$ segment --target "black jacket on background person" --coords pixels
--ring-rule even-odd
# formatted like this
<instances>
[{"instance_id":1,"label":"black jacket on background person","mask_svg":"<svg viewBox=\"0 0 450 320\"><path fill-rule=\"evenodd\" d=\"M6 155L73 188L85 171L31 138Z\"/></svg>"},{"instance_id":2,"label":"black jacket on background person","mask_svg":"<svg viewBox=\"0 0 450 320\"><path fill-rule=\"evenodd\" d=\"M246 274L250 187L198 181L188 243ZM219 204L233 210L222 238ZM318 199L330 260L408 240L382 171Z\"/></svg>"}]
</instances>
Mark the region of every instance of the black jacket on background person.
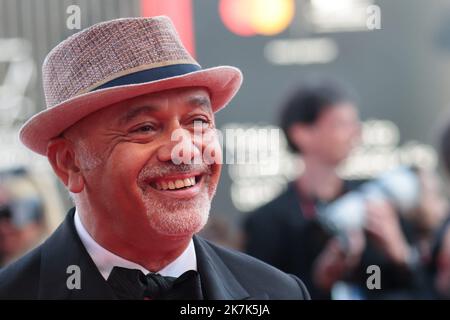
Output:
<instances>
[{"instance_id":1,"label":"black jacket on background person","mask_svg":"<svg viewBox=\"0 0 450 320\"><path fill-rule=\"evenodd\" d=\"M304 281L313 299L331 299L331 292L326 292L314 285L312 278L313 264L332 236L329 232L326 231L315 217L304 216L305 206L300 199L300 195L294 182L290 182L287 190L275 199L248 215L244 223L246 244L245 252L268 263L285 272L297 275ZM415 298L410 296L402 296L404 291L418 290L416 282L417 274L396 266L389 262L367 237L366 248L363 252L360 265L347 280L355 284L367 299L374 298ZM381 280L382 290L367 290L366 281L368 276L366 272L368 265L378 265L382 271ZM343 194L356 188L365 181L344 181ZM405 221L401 219L403 232L408 229Z\"/></svg>"},{"instance_id":2,"label":"black jacket on background person","mask_svg":"<svg viewBox=\"0 0 450 320\"><path fill-rule=\"evenodd\" d=\"M116 298L111 288L102 276L84 247L75 229L74 222L74 207L67 214L66 219L54 233L41 245L15 262L0 271L0 299L112 299ZM194 243L197 259L198 271L200 275L203 298L210 300L270 299L309 299L309 295L303 283L297 277L286 274L258 260L244 254L217 246L195 235ZM70 275L66 271L71 264L80 267L81 283L81 289L68 289L67 280Z\"/></svg>"}]
</instances>

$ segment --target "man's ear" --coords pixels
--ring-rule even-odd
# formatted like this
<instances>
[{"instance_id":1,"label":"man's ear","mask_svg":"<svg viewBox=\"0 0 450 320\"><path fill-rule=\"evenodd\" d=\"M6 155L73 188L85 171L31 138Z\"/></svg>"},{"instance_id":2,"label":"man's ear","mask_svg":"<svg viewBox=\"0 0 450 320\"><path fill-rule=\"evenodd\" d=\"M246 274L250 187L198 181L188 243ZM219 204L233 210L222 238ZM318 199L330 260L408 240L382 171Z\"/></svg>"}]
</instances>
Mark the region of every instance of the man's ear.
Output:
<instances>
[{"instance_id":1,"label":"man's ear","mask_svg":"<svg viewBox=\"0 0 450 320\"><path fill-rule=\"evenodd\" d=\"M288 130L288 132L290 139L295 145L298 149L303 151L309 149L309 145L311 144L312 139L310 126L302 124L296 123L298 124L293 124Z\"/></svg>"},{"instance_id":2,"label":"man's ear","mask_svg":"<svg viewBox=\"0 0 450 320\"><path fill-rule=\"evenodd\" d=\"M72 142L63 137L53 138L48 144L47 149L47 157L55 173L69 190L71 193L78 193L82 191L84 187L84 181L77 159L76 159Z\"/></svg>"}]
</instances>

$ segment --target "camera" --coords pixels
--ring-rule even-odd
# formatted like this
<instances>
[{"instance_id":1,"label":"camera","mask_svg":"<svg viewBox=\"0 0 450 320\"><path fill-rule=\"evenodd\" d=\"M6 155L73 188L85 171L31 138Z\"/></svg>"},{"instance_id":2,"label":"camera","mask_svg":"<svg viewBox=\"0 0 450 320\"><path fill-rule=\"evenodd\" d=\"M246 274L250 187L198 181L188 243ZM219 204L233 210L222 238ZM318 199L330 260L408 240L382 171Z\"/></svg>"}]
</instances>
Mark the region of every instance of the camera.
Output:
<instances>
[{"instance_id":1,"label":"camera","mask_svg":"<svg viewBox=\"0 0 450 320\"><path fill-rule=\"evenodd\" d=\"M340 234L352 230L362 229L365 225L367 213L367 202L380 200L389 202L401 214L409 211L419 206L421 186L417 168L406 166L401 166L384 173L375 179L365 183L355 190L348 193L334 201L328 204L320 204L318 210L318 221L334 234Z\"/></svg>"},{"instance_id":2,"label":"camera","mask_svg":"<svg viewBox=\"0 0 450 320\"><path fill-rule=\"evenodd\" d=\"M20 228L27 224L31 222L35 222L40 221L43 217L43 209L41 201L38 197L29 197L21 199L16 199L12 201L8 204L0 205L0 219L6 218L11 220L11 221L16 227Z\"/></svg>"}]
</instances>

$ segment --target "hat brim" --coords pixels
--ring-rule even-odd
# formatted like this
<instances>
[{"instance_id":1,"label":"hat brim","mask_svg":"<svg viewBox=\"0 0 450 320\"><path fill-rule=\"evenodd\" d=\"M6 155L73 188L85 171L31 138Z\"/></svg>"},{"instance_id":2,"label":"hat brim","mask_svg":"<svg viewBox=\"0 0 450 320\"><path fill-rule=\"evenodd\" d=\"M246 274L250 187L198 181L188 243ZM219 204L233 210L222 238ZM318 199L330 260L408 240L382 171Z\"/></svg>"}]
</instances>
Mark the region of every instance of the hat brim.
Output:
<instances>
[{"instance_id":1,"label":"hat brim","mask_svg":"<svg viewBox=\"0 0 450 320\"><path fill-rule=\"evenodd\" d=\"M226 106L240 88L242 81L242 74L239 69L228 65L201 70L178 76L144 83L119 86L97 90L74 97L46 110L42 111L31 118L20 129L19 136L22 143L32 150L42 155L46 155L48 142L59 135L68 128L90 114L106 107L125 100L142 95L182 87L205 87L209 90L213 112L216 112Z\"/></svg>"}]
</instances>

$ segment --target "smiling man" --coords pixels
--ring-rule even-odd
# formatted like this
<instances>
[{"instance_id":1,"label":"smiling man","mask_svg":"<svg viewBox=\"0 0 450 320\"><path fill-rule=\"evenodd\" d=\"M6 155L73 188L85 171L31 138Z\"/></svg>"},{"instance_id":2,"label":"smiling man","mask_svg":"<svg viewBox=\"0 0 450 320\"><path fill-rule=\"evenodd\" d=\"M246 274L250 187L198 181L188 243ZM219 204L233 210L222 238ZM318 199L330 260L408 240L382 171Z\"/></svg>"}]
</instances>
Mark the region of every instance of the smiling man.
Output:
<instances>
[{"instance_id":1,"label":"smiling man","mask_svg":"<svg viewBox=\"0 0 450 320\"><path fill-rule=\"evenodd\" d=\"M32 150L47 157L55 173L71 194L76 207L69 211L64 222L46 242L0 272L0 297L6 299L174 299L308 299L309 295L301 281L249 256L217 246L195 235L207 222L211 204L219 179L221 168L221 148L214 134L215 127L214 114L231 100L241 85L242 75L238 69L226 66L202 69L183 47L168 17L118 19L95 25L68 38L50 52L43 65L43 78L47 109L31 118L21 129L20 136L23 143Z\"/></svg>"}]
</instances>

